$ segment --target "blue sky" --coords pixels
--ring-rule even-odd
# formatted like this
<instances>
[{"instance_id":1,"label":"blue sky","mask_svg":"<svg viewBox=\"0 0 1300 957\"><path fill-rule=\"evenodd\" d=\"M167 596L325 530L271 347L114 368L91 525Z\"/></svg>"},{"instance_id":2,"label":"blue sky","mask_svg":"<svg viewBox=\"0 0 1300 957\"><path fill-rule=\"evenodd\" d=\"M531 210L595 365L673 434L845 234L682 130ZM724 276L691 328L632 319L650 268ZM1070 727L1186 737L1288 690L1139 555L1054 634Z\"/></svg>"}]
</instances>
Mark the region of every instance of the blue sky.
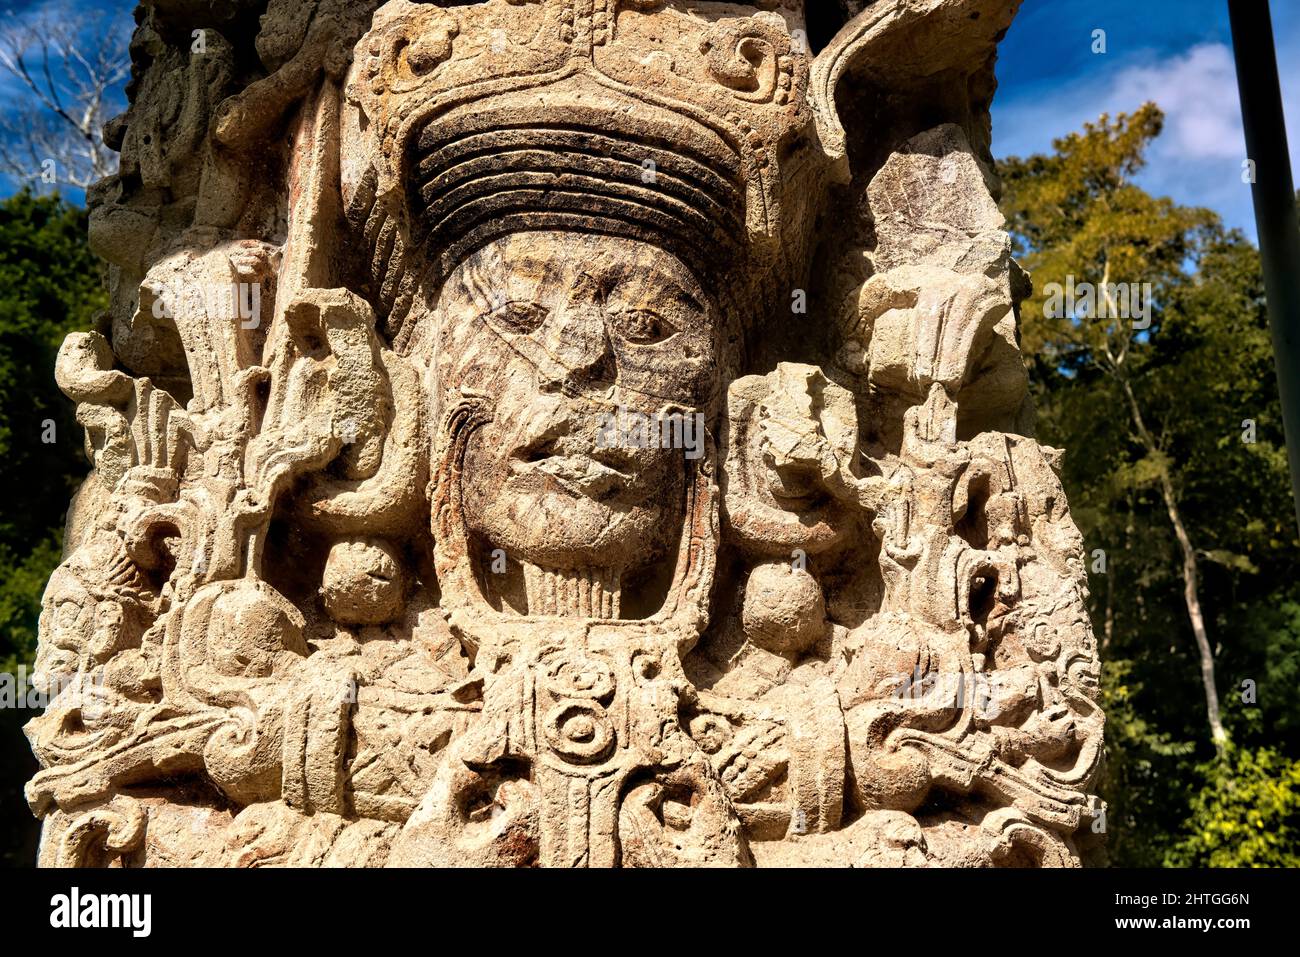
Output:
<instances>
[{"instance_id":1,"label":"blue sky","mask_svg":"<svg viewBox=\"0 0 1300 957\"><path fill-rule=\"evenodd\" d=\"M998 157L1049 151L1053 140L1103 113L1130 112L1147 100L1154 100L1166 113L1166 127L1148 155L1149 164L1138 180L1150 192L1216 210L1228 224L1255 236L1250 189L1240 178L1246 154L1232 54L1226 0L1026 0L1000 50L998 69L999 89L993 108L993 151ZM1271 0L1293 165L1300 172L1300 1ZM1092 36L1095 29L1106 30L1107 53L1092 53Z\"/></svg>"},{"instance_id":2,"label":"blue sky","mask_svg":"<svg viewBox=\"0 0 1300 957\"><path fill-rule=\"evenodd\" d=\"M112 35L120 35L123 49L129 41L133 24L134 0L0 0L0 26L16 26L48 16L60 21L74 23L84 40L98 39L97 31L112 28ZM23 116L32 103L32 98L26 87L6 70L0 69L0 114L9 119L15 114ZM121 86L110 96L108 117L126 104ZM21 185L0 172L0 196L8 195ZM85 201L81 191L63 186L60 192L77 203ZM63 88L63 76L56 64L54 70L56 81Z\"/></svg>"},{"instance_id":3,"label":"blue sky","mask_svg":"<svg viewBox=\"0 0 1300 957\"><path fill-rule=\"evenodd\" d=\"M1221 214L1227 223L1255 235L1249 188L1241 182L1241 165L1245 155L1225 0L1027 0L1003 43L998 66L999 90L993 109L993 150L998 157L1050 151L1052 141L1104 113L1128 112L1152 99L1167 112L1166 130L1154 146L1139 182L1154 194L1171 196L1180 203L1208 206ZM1296 178L1300 177L1300 0L1271 0ZM26 16L69 0L0 0L0 16ZM73 9L94 8L113 11L129 23L133 0L77 0ZM17 90L0 75L0 110L6 109ZM1107 53L1093 54L1093 30L1106 30Z\"/></svg>"}]
</instances>

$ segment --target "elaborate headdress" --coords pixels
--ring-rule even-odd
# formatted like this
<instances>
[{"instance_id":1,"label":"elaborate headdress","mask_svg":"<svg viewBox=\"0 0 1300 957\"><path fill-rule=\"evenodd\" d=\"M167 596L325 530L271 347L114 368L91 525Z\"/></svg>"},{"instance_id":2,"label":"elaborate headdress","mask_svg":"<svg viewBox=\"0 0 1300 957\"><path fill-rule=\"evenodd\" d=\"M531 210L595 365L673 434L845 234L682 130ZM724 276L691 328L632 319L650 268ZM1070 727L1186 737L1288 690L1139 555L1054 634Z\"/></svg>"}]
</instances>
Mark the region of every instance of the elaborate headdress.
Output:
<instances>
[{"instance_id":1,"label":"elaborate headdress","mask_svg":"<svg viewBox=\"0 0 1300 957\"><path fill-rule=\"evenodd\" d=\"M712 278L742 258L757 285L778 263L795 261L807 242L808 204L785 204L786 164L799 168L802 190L812 187L808 158L813 115L805 97L810 64L800 0L771 4L754 16L710 20L659 0L513 0L509 8L494 4L452 8L396 1L383 6L362 43L348 83L343 186L351 220L373 249L375 290L389 315L389 332L397 339L417 281L411 270L432 269L435 281L476 248L500 236L525 230L571 229L645 240L674 253L701 276ZM797 222L782 213L788 207L799 210Z\"/></svg>"}]
</instances>

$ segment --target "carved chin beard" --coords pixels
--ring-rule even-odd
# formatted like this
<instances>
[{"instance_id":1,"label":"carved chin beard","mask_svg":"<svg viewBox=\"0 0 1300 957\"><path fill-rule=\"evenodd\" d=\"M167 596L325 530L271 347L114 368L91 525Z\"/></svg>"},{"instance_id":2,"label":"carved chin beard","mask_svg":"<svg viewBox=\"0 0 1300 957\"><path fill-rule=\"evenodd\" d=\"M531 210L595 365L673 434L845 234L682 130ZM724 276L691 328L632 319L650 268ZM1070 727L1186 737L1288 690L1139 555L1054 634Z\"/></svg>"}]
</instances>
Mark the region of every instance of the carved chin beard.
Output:
<instances>
[{"instance_id":1,"label":"carved chin beard","mask_svg":"<svg viewBox=\"0 0 1300 957\"><path fill-rule=\"evenodd\" d=\"M668 450L642 463L605 464L583 454L545 456L532 461L521 461L509 455L509 450L494 444L490 430L478 430L466 449L461 499L467 531L491 550L502 549L511 560L547 571L569 572L598 571L606 580L617 581L626 571L641 568L663 558L680 531L683 518L684 471L679 454Z\"/></svg>"}]
</instances>

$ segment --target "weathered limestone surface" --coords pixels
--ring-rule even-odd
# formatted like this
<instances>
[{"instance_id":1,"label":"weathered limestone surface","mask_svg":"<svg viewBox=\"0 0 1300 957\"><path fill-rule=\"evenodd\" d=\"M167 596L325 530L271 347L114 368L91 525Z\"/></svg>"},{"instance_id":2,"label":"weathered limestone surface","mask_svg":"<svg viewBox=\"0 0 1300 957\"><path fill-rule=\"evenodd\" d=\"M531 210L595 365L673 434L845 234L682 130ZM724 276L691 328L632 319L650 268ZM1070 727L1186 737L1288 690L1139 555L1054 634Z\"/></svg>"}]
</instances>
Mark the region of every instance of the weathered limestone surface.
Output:
<instances>
[{"instance_id":1,"label":"weathered limestone surface","mask_svg":"<svg viewBox=\"0 0 1300 957\"><path fill-rule=\"evenodd\" d=\"M92 245L109 264L111 306L98 332L70 335L58 359L58 383L77 404L94 468L69 510L66 558L45 592L37 679L59 696L27 730L43 768L27 786L47 865L1074 866L1092 843L1103 727L1080 541L1054 468L1059 453L1035 443L1016 331L1016 304L1027 292L995 202L988 115L996 47L1016 0L481 0L153 0L138 7L130 110L108 127L122 170L93 191Z\"/></svg>"}]
</instances>

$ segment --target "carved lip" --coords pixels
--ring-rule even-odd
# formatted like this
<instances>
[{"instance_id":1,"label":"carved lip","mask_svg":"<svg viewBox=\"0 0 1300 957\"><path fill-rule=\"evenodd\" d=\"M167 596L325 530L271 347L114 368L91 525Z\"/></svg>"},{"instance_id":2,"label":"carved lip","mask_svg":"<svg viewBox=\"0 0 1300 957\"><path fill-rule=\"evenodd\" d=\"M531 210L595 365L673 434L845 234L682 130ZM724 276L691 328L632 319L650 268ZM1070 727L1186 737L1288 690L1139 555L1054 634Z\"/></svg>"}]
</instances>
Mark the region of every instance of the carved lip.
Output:
<instances>
[{"instance_id":1,"label":"carved lip","mask_svg":"<svg viewBox=\"0 0 1300 957\"><path fill-rule=\"evenodd\" d=\"M521 458L517 456L511 460L510 468L512 475L525 479L535 479L548 480L571 492L593 498L597 498L625 489L631 481L631 475L611 465L597 460L589 455L574 455L556 454L526 455Z\"/></svg>"}]
</instances>

